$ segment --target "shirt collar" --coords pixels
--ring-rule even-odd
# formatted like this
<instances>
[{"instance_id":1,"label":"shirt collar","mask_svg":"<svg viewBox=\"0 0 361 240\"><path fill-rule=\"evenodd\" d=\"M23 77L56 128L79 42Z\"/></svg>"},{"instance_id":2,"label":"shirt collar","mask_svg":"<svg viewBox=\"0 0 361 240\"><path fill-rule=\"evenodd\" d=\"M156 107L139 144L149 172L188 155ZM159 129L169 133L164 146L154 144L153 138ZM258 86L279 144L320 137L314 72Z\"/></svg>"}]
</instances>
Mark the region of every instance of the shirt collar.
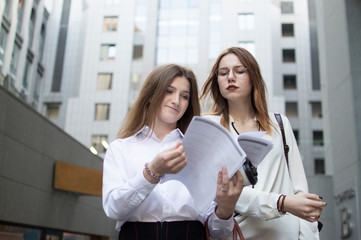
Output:
<instances>
[{"instance_id":1,"label":"shirt collar","mask_svg":"<svg viewBox=\"0 0 361 240\"><path fill-rule=\"evenodd\" d=\"M153 130L147 126L145 126L134 135L139 138L141 138L149 134L150 136L153 135ZM172 136L179 137L183 139L184 138L184 134L182 132L179 128L177 128L173 130L167 135Z\"/></svg>"}]
</instances>

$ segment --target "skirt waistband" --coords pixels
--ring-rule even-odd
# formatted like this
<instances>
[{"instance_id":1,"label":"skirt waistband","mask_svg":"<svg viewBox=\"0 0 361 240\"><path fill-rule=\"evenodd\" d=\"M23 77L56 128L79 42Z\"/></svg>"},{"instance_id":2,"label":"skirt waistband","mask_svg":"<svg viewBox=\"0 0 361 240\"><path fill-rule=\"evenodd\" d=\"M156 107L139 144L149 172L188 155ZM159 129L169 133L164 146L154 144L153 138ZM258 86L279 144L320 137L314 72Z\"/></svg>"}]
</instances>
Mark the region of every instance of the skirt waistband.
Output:
<instances>
[{"instance_id":1,"label":"skirt waistband","mask_svg":"<svg viewBox=\"0 0 361 240\"><path fill-rule=\"evenodd\" d=\"M124 223L119 234L119 240L182 240L186 239L191 240L206 240L205 229L203 225L200 221L173 221L169 222L165 221L166 222L128 222Z\"/></svg>"}]
</instances>

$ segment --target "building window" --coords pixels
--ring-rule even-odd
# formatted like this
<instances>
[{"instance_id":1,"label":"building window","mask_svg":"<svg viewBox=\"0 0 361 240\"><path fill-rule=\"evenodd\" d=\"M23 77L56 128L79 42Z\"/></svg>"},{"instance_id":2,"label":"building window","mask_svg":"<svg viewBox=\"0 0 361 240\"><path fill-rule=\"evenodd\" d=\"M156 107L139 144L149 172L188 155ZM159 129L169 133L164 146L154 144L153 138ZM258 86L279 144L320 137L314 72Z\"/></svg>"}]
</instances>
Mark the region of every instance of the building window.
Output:
<instances>
[{"instance_id":1,"label":"building window","mask_svg":"<svg viewBox=\"0 0 361 240\"><path fill-rule=\"evenodd\" d=\"M33 99L32 106L35 108L37 108L40 96L41 88L42 83L41 85L42 76L38 71L36 75L35 84L33 90Z\"/></svg>"},{"instance_id":2,"label":"building window","mask_svg":"<svg viewBox=\"0 0 361 240\"><path fill-rule=\"evenodd\" d=\"M95 104L95 119L96 121L107 120L109 119L110 108L110 104Z\"/></svg>"},{"instance_id":3,"label":"building window","mask_svg":"<svg viewBox=\"0 0 361 240\"><path fill-rule=\"evenodd\" d=\"M24 1L20 0L18 4L17 19L17 32L20 33L21 33L22 23L23 23L24 7Z\"/></svg>"},{"instance_id":4,"label":"building window","mask_svg":"<svg viewBox=\"0 0 361 240\"><path fill-rule=\"evenodd\" d=\"M255 55L255 43L252 41L240 41L238 45L240 47L244 48L250 52L254 57Z\"/></svg>"},{"instance_id":5,"label":"building window","mask_svg":"<svg viewBox=\"0 0 361 240\"><path fill-rule=\"evenodd\" d=\"M58 103L46 103L46 117L49 119L56 119L59 117L60 105L62 104Z\"/></svg>"},{"instance_id":6,"label":"building window","mask_svg":"<svg viewBox=\"0 0 361 240\"><path fill-rule=\"evenodd\" d=\"M10 18L10 12L11 4L12 0L5 0L4 11L3 10L4 15L8 18Z\"/></svg>"},{"instance_id":7,"label":"building window","mask_svg":"<svg viewBox=\"0 0 361 240\"><path fill-rule=\"evenodd\" d=\"M293 129L293 131L297 144L298 146L299 144L299 130Z\"/></svg>"},{"instance_id":8,"label":"building window","mask_svg":"<svg viewBox=\"0 0 361 240\"><path fill-rule=\"evenodd\" d=\"M38 60L41 64L43 57L45 41L46 25L44 24L41 25L41 30L39 42L38 48L39 54L39 60Z\"/></svg>"},{"instance_id":9,"label":"building window","mask_svg":"<svg viewBox=\"0 0 361 240\"><path fill-rule=\"evenodd\" d=\"M284 14L292 14L294 13L293 2L287 1L281 1L281 13Z\"/></svg>"},{"instance_id":10,"label":"building window","mask_svg":"<svg viewBox=\"0 0 361 240\"><path fill-rule=\"evenodd\" d=\"M34 32L36 17L36 12L34 8L33 8L31 12L30 20L29 25L29 30L28 35L29 33L28 37L29 35L28 42L28 48L31 49L33 42Z\"/></svg>"},{"instance_id":11,"label":"building window","mask_svg":"<svg viewBox=\"0 0 361 240\"><path fill-rule=\"evenodd\" d=\"M24 70L23 81L23 89L26 90L28 89L30 75L31 73L31 62L27 57L25 66Z\"/></svg>"},{"instance_id":12,"label":"building window","mask_svg":"<svg viewBox=\"0 0 361 240\"><path fill-rule=\"evenodd\" d=\"M325 162L323 158L317 158L314 160L315 168L315 174L325 174Z\"/></svg>"},{"instance_id":13,"label":"building window","mask_svg":"<svg viewBox=\"0 0 361 240\"><path fill-rule=\"evenodd\" d=\"M294 62L296 61L295 54L295 49L284 49L282 50L283 62L286 63Z\"/></svg>"},{"instance_id":14,"label":"building window","mask_svg":"<svg viewBox=\"0 0 361 240\"><path fill-rule=\"evenodd\" d=\"M286 102L286 116L289 118L297 118L298 116L298 103L296 102Z\"/></svg>"},{"instance_id":15,"label":"building window","mask_svg":"<svg viewBox=\"0 0 361 240\"><path fill-rule=\"evenodd\" d=\"M133 48L133 60L141 60L143 57L143 45L134 45Z\"/></svg>"},{"instance_id":16,"label":"building window","mask_svg":"<svg viewBox=\"0 0 361 240\"><path fill-rule=\"evenodd\" d=\"M214 60L216 59L219 53L222 49L222 33L221 35L222 29L222 16L221 18L222 12L222 5L220 0L213 0L211 1L210 2L210 13L208 22L209 26L209 34L208 39L209 43L208 48L208 55L209 59Z\"/></svg>"},{"instance_id":17,"label":"building window","mask_svg":"<svg viewBox=\"0 0 361 240\"><path fill-rule=\"evenodd\" d=\"M322 106L321 102L311 102L312 116L312 118L322 118Z\"/></svg>"},{"instance_id":18,"label":"building window","mask_svg":"<svg viewBox=\"0 0 361 240\"><path fill-rule=\"evenodd\" d=\"M104 17L103 24L103 31L106 32L112 32L117 30L118 17L112 16L108 16L110 17Z\"/></svg>"},{"instance_id":19,"label":"building window","mask_svg":"<svg viewBox=\"0 0 361 240\"><path fill-rule=\"evenodd\" d=\"M238 26L239 30L253 30L255 28L254 19L254 14L252 13L239 13L238 16Z\"/></svg>"},{"instance_id":20,"label":"building window","mask_svg":"<svg viewBox=\"0 0 361 240\"><path fill-rule=\"evenodd\" d=\"M136 99L139 94L139 93L141 86L141 74L133 73L131 77L130 86L129 99L129 104L130 106L134 103Z\"/></svg>"},{"instance_id":21,"label":"building window","mask_svg":"<svg viewBox=\"0 0 361 240\"><path fill-rule=\"evenodd\" d=\"M323 135L323 131L313 131L313 145L316 146L323 146L324 144Z\"/></svg>"},{"instance_id":22,"label":"building window","mask_svg":"<svg viewBox=\"0 0 361 240\"><path fill-rule=\"evenodd\" d=\"M282 36L285 37L294 37L294 24L290 23L290 24L283 23L282 26Z\"/></svg>"},{"instance_id":23,"label":"building window","mask_svg":"<svg viewBox=\"0 0 361 240\"><path fill-rule=\"evenodd\" d=\"M1 25L0 34L0 68L3 64L5 51L6 48L7 38L8 33L6 29Z\"/></svg>"},{"instance_id":24,"label":"building window","mask_svg":"<svg viewBox=\"0 0 361 240\"><path fill-rule=\"evenodd\" d=\"M102 43L101 48L100 60L114 60L116 55L116 45L114 44L103 44Z\"/></svg>"},{"instance_id":25,"label":"building window","mask_svg":"<svg viewBox=\"0 0 361 240\"><path fill-rule=\"evenodd\" d=\"M112 73L99 73L98 76L98 80L97 89L100 90L106 90L111 89L112 85Z\"/></svg>"},{"instance_id":26,"label":"building window","mask_svg":"<svg viewBox=\"0 0 361 240\"><path fill-rule=\"evenodd\" d=\"M93 135L91 140L91 144L94 149L98 152L96 153L105 153L108 147L108 139L107 135Z\"/></svg>"},{"instance_id":27,"label":"building window","mask_svg":"<svg viewBox=\"0 0 361 240\"><path fill-rule=\"evenodd\" d=\"M283 86L285 90L296 89L297 87L296 75L283 75Z\"/></svg>"},{"instance_id":28,"label":"building window","mask_svg":"<svg viewBox=\"0 0 361 240\"><path fill-rule=\"evenodd\" d=\"M14 44L14 45L11 61L10 68L10 72L13 78L16 79L16 73L19 61L20 51L20 46L19 46L16 44Z\"/></svg>"}]
</instances>

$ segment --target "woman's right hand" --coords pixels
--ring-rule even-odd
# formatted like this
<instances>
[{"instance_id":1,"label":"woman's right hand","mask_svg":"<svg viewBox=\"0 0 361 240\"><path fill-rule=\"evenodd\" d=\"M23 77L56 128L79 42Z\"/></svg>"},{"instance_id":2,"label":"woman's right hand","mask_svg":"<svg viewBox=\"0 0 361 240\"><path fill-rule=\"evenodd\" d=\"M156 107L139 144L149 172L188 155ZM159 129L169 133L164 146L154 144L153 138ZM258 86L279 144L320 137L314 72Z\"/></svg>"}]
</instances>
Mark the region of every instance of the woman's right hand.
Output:
<instances>
[{"instance_id":1,"label":"woman's right hand","mask_svg":"<svg viewBox=\"0 0 361 240\"><path fill-rule=\"evenodd\" d=\"M310 222L314 222L318 220L322 212L322 208L326 206L327 204L328 203L322 201L322 198L315 194L303 193L299 193L295 195L287 195L284 201L284 209L286 212L290 212L292 214Z\"/></svg>"},{"instance_id":2,"label":"woman's right hand","mask_svg":"<svg viewBox=\"0 0 361 240\"><path fill-rule=\"evenodd\" d=\"M186 165L187 163L187 159L183 145L179 142L178 142L176 146L169 149L167 149L159 153L152 161L148 163L148 166L151 172L158 176L164 176L162 175L169 173L173 173L171 174L177 173L183 169ZM148 181L150 180L147 177Z\"/></svg>"}]
</instances>

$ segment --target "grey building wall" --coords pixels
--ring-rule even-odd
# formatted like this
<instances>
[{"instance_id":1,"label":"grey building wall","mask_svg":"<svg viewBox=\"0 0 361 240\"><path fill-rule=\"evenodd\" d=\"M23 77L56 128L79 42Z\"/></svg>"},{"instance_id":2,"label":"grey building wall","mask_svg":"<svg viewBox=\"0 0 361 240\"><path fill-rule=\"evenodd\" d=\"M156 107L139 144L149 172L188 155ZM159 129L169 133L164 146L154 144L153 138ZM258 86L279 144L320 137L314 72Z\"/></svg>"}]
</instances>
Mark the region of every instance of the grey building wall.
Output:
<instances>
[{"instance_id":1,"label":"grey building wall","mask_svg":"<svg viewBox=\"0 0 361 240\"><path fill-rule=\"evenodd\" d=\"M317 22L319 31L320 67L322 92L324 105L323 114L325 118L325 136L326 142L325 149L326 157L333 162L333 186L335 206L334 210L336 226L335 239L361 239L361 231L360 210L361 202L360 198L361 184L360 174L361 166L361 158L360 153L361 141L360 137L361 129L360 123L361 119L360 114L361 67L360 69L361 55L361 2L357 0L336 1L316 0Z\"/></svg>"},{"instance_id":2,"label":"grey building wall","mask_svg":"<svg viewBox=\"0 0 361 240\"><path fill-rule=\"evenodd\" d=\"M0 86L0 194L0 221L15 223L79 233L116 238L115 223L106 217L102 208L101 197L84 195L53 189L53 174L55 161L61 161L98 170L102 170L102 160L89 152L89 150L37 112Z\"/></svg>"},{"instance_id":3,"label":"grey building wall","mask_svg":"<svg viewBox=\"0 0 361 240\"><path fill-rule=\"evenodd\" d=\"M319 220L323 223L323 228L320 233L320 239L322 240L335 239L336 233L336 227L334 210L335 208L335 202L333 196L333 180L332 176L326 176L315 175L311 176L307 176L308 183L309 187L309 193L315 193L322 197L327 202L327 206L323 210L321 216Z\"/></svg>"}]
</instances>

